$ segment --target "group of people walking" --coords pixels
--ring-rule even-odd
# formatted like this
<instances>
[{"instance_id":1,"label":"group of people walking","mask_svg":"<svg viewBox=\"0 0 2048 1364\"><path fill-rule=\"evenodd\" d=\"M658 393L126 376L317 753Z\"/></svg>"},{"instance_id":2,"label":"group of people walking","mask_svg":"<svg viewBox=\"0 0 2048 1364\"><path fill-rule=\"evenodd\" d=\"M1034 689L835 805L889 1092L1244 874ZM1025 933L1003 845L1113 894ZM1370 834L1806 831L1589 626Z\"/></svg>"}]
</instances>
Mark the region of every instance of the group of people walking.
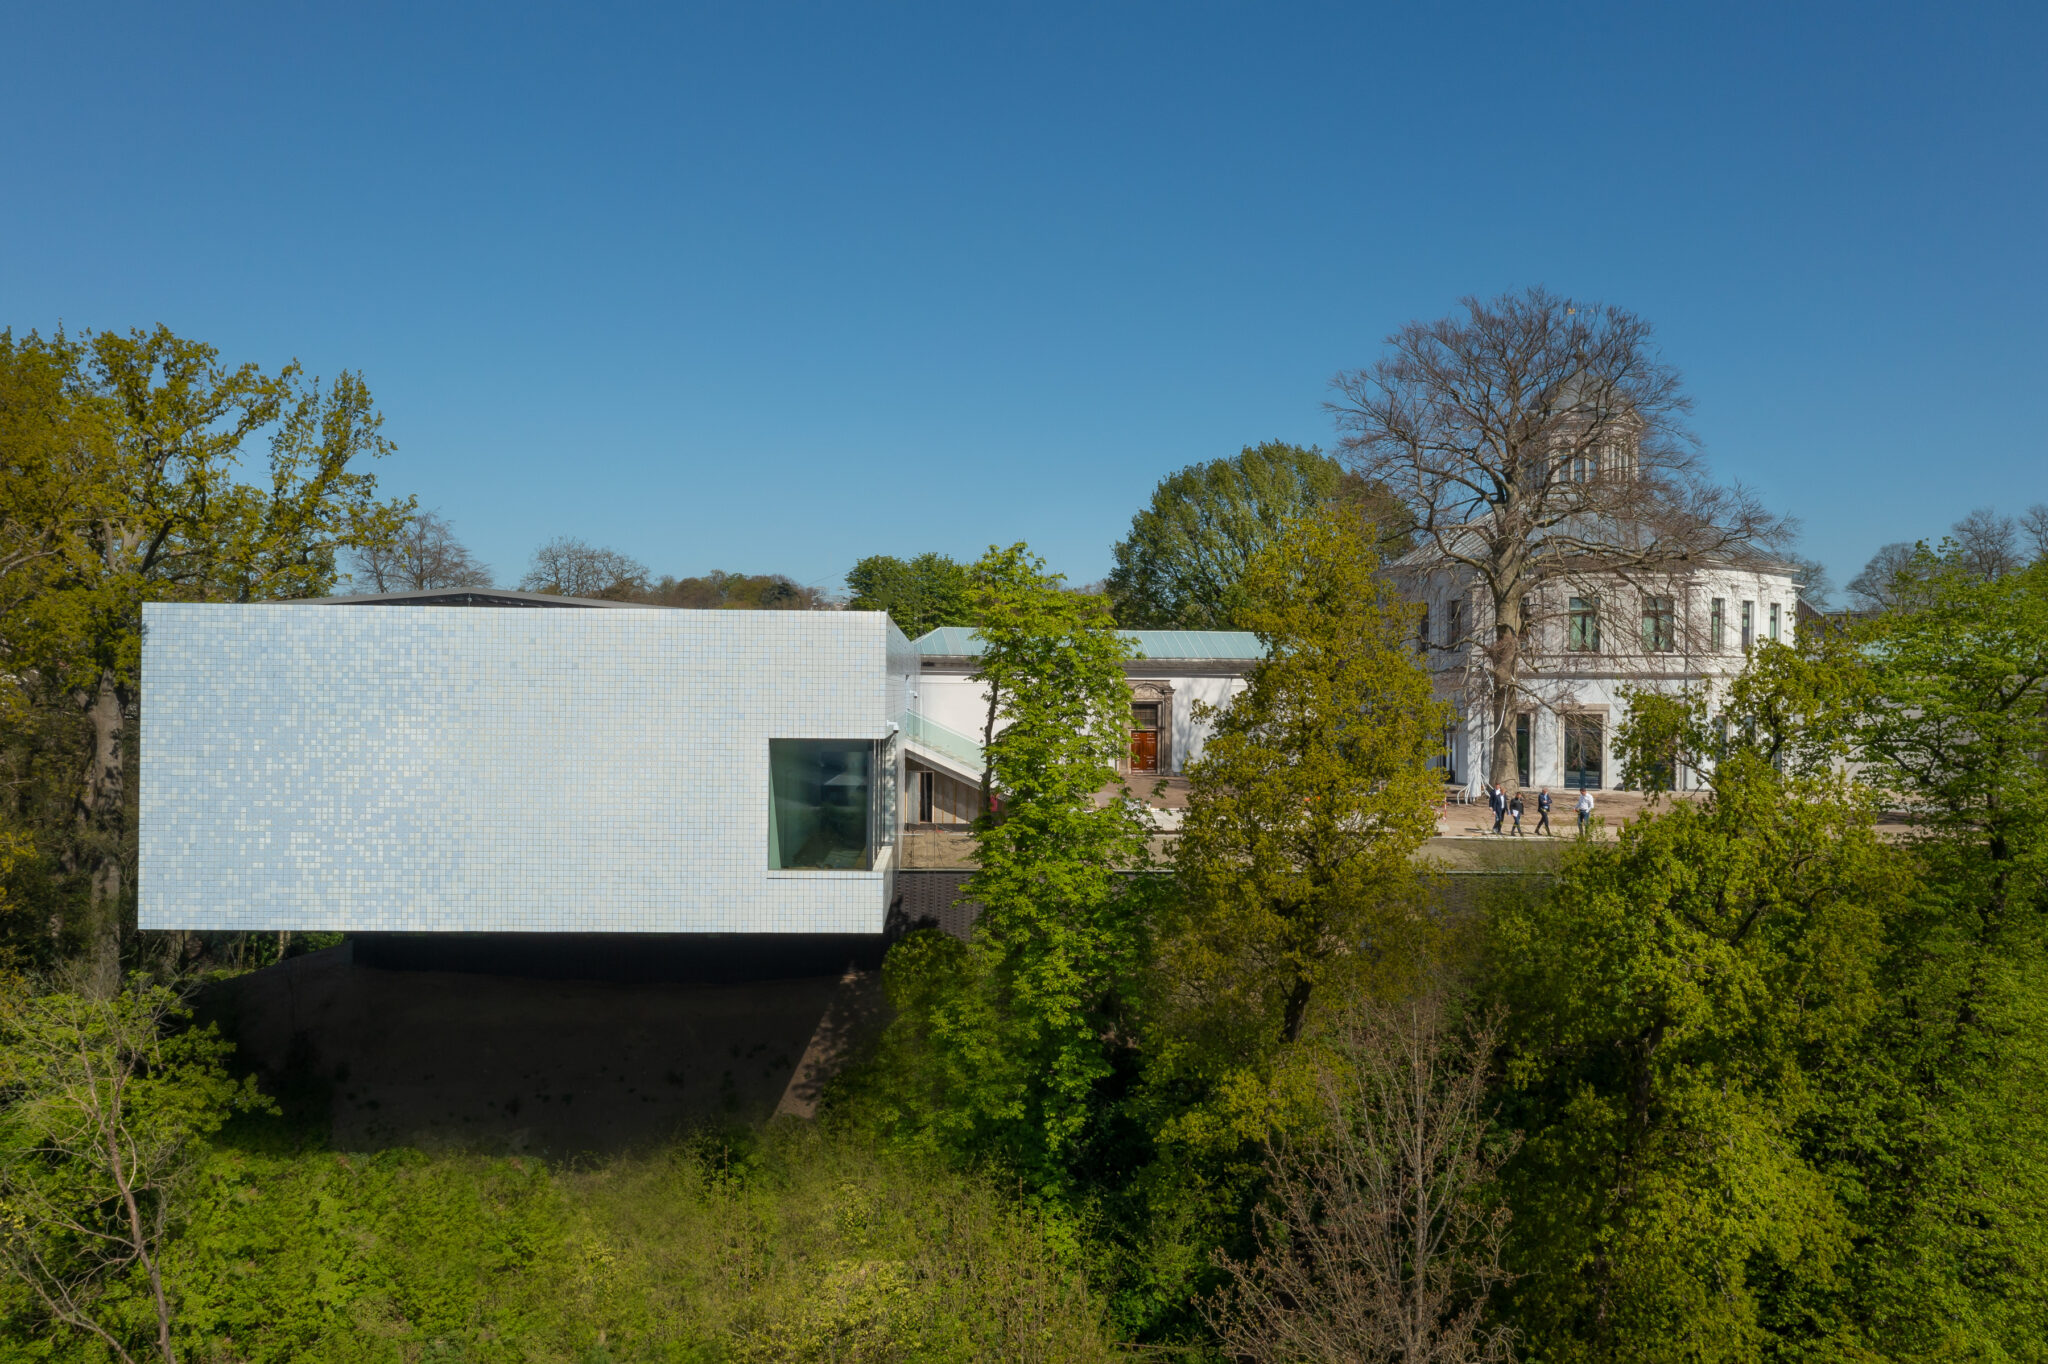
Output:
<instances>
[{"instance_id":1,"label":"group of people walking","mask_svg":"<svg viewBox=\"0 0 2048 1364\"><path fill-rule=\"evenodd\" d=\"M1488 803L1494 814L1493 834L1503 834L1503 821L1512 820L1511 834L1523 836L1522 822L1525 806L1523 795L1519 790L1510 798L1497 783L1489 788ZM1551 836L1550 817L1552 797L1547 787L1540 789L1535 798L1538 821L1534 833ZM1594 799L1590 789L1583 789L1576 805L1579 833L1584 834L1594 807Z\"/></svg>"}]
</instances>

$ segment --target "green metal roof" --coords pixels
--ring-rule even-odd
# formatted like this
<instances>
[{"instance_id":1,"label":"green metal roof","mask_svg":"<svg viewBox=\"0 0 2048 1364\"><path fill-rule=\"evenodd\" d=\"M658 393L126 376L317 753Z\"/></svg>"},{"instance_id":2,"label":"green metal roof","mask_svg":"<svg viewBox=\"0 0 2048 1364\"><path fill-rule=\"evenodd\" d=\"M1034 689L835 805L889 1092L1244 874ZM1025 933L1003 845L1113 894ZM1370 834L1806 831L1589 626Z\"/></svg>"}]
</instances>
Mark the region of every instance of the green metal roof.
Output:
<instances>
[{"instance_id":1,"label":"green metal roof","mask_svg":"<svg viewBox=\"0 0 2048 1364\"><path fill-rule=\"evenodd\" d=\"M1135 630L1122 633L1144 660L1231 660L1254 661L1265 658L1265 650L1257 635L1249 632L1231 631ZM976 656L983 652L984 643L972 627L939 627L914 641L921 656Z\"/></svg>"}]
</instances>

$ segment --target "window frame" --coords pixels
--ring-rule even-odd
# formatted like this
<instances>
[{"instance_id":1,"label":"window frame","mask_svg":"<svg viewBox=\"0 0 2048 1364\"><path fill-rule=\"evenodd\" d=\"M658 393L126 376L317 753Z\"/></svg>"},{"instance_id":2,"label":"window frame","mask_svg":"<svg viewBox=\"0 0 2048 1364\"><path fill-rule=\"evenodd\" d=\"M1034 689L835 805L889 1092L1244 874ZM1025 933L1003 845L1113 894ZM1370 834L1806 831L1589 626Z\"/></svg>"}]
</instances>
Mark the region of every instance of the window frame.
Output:
<instances>
[{"instance_id":1,"label":"window frame","mask_svg":"<svg viewBox=\"0 0 2048 1364\"><path fill-rule=\"evenodd\" d=\"M767 764L768 803L766 868L772 875L871 874L881 870L886 850L895 843L901 749L895 734L883 739L852 737L775 736L768 739ZM784 745L808 745L838 751L844 756L863 749L865 790L859 796L864 841L858 866L837 866L797 863L785 848L784 812L778 804L791 794L778 786L777 747ZM816 810L834 809L843 815L856 807L850 803L829 804L820 797L816 803Z\"/></svg>"},{"instance_id":2,"label":"window frame","mask_svg":"<svg viewBox=\"0 0 2048 1364\"><path fill-rule=\"evenodd\" d=\"M1643 647L1647 653L1669 653L1676 651L1676 605L1674 596L1645 593L1642 597L1641 616L1641 630Z\"/></svg>"},{"instance_id":3,"label":"window frame","mask_svg":"<svg viewBox=\"0 0 2048 1364\"><path fill-rule=\"evenodd\" d=\"M1594 594L1587 596L1572 596L1568 598L1566 649L1567 653L1598 654L1602 652L1600 621L1599 596Z\"/></svg>"}]
</instances>

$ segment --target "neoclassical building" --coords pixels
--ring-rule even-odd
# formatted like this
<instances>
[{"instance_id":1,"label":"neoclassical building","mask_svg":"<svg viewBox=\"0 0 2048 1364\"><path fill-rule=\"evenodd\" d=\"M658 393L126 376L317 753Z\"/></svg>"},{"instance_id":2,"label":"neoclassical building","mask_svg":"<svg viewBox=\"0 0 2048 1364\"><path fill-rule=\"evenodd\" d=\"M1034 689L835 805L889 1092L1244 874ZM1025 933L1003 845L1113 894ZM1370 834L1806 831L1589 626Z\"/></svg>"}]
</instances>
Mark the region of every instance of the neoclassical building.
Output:
<instances>
[{"instance_id":1,"label":"neoclassical building","mask_svg":"<svg viewBox=\"0 0 2048 1364\"><path fill-rule=\"evenodd\" d=\"M1623 784L1612 742L1627 713L1626 688L1724 685L1742 670L1750 650L1761 640L1792 640L1799 609L1793 565L1759 552L1736 549L1657 571L1559 573L1542 576L1526 598L1521 689L1507 710L1513 731L1519 784L1537 787L1611 789ZM1448 783L1477 795L1488 778L1494 710L1483 650L1494 634L1490 600L1472 569L1442 567L1440 555L1419 550L1389 566L1406 594L1421 607L1416 643L1427 659L1438 696L1456 709L1438 762ZM1698 786L1698 774L1682 768L1673 775L1680 790Z\"/></svg>"}]
</instances>

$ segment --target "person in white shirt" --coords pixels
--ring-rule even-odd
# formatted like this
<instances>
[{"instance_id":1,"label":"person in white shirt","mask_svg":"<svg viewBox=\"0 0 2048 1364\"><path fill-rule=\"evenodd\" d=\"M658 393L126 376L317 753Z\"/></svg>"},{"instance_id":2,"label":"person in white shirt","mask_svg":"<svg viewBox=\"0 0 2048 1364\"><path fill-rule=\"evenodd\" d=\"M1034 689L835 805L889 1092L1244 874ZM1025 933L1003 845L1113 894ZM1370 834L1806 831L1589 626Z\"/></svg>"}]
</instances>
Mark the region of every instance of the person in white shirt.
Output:
<instances>
[{"instance_id":1,"label":"person in white shirt","mask_svg":"<svg viewBox=\"0 0 2048 1364\"><path fill-rule=\"evenodd\" d=\"M1582 835L1586 832L1590 816L1594 809L1594 800L1590 787L1582 791L1576 807L1579 833Z\"/></svg>"}]
</instances>

